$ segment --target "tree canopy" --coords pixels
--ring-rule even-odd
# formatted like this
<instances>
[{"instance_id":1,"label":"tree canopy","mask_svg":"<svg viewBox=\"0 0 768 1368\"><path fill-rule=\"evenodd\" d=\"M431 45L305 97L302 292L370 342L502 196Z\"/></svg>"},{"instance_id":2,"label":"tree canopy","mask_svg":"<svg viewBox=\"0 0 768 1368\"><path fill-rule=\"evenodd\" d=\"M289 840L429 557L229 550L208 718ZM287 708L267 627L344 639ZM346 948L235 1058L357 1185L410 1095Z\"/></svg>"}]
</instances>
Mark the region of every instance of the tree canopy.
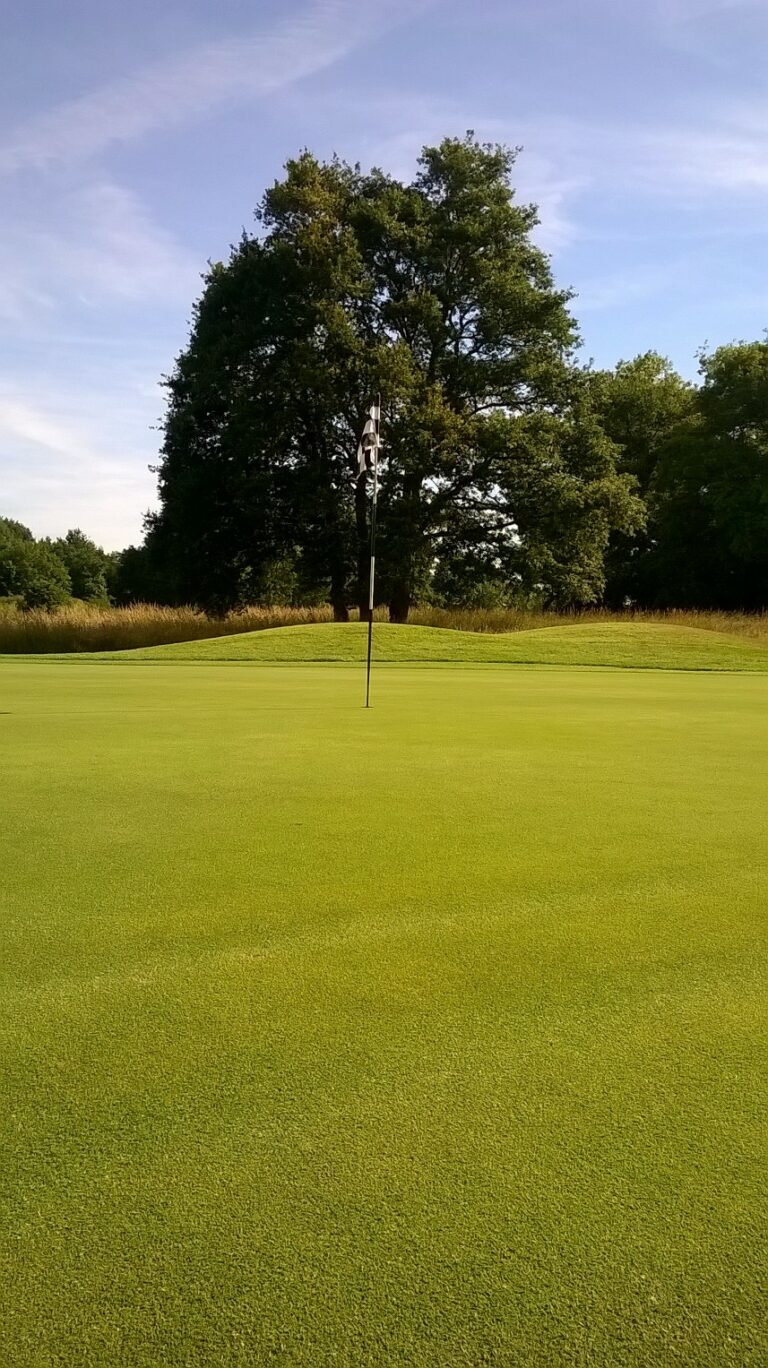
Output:
<instances>
[{"instance_id":1,"label":"tree canopy","mask_svg":"<svg viewBox=\"0 0 768 1368\"><path fill-rule=\"evenodd\" d=\"M52 608L76 598L85 601L108 602L107 580L114 567L113 559L76 528L55 542L48 539L36 540L28 527L13 519L0 518L0 597L14 598L24 608Z\"/></svg>"},{"instance_id":2,"label":"tree canopy","mask_svg":"<svg viewBox=\"0 0 768 1368\"><path fill-rule=\"evenodd\" d=\"M68 599L189 603L217 611L253 602L330 603L339 621L356 605L367 615L369 490L357 471L356 450L369 405L381 393L384 442L378 518L377 599L401 622L415 599L453 605L528 603L565 608L591 604L764 610L768 595L768 340L734 343L700 353L698 383L681 377L666 358L652 350L602 371L582 362L572 293L556 286L549 259L535 243L536 209L514 196L515 150L476 141L472 134L424 148L412 181L302 152L260 199L253 233L244 233L226 261L209 265L186 345L166 379L167 401L158 474L159 510L147 516L144 543L108 556L77 528L55 541L37 541L22 523L0 518L0 596L13 596L22 607L55 605Z\"/></svg>"},{"instance_id":3,"label":"tree canopy","mask_svg":"<svg viewBox=\"0 0 768 1368\"><path fill-rule=\"evenodd\" d=\"M25 608L50 607L67 601L71 594L71 583L67 569L49 543L35 541L29 529L14 520L0 518L0 596L15 597Z\"/></svg>"},{"instance_id":4,"label":"tree canopy","mask_svg":"<svg viewBox=\"0 0 768 1368\"><path fill-rule=\"evenodd\" d=\"M324 165L307 153L287 165L285 178L266 193L258 212L259 234L242 238L227 263L210 268L188 345L168 381L169 402L159 477L161 508L150 528L156 549L181 598L227 607L252 594L269 564L289 554L306 584L324 582L339 618L354 601L363 604L368 529L366 491L355 478L354 453L367 406L378 391L384 396L385 455L380 504L380 592L395 619L405 619L412 599L436 581L459 583L470 565L482 561L484 575L557 604L593 602L603 593L603 557L612 530L630 531L643 521L631 478L616 469L616 450L595 419L590 391L574 359L578 337L567 294L554 286L548 259L532 241L536 209L516 202L511 184L515 153L468 137L425 149L412 184L335 161Z\"/></svg>"},{"instance_id":5,"label":"tree canopy","mask_svg":"<svg viewBox=\"0 0 768 1368\"><path fill-rule=\"evenodd\" d=\"M701 384L686 384L663 358L651 353L591 377L593 396L603 427L622 452L618 464L636 476L647 511L646 527L639 535L613 537L607 563L607 598L613 604L628 602L657 607L715 607L752 610L765 608L768 598L768 342L737 343L699 354Z\"/></svg>"},{"instance_id":6,"label":"tree canopy","mask_svg":"<svg viewBox=\"0 0 768 1368\"><path fill-rule=\"evenodd\" d=\"M690 420L680 424L662 448L651 489L655 542L650 560L654 600L661 604L697 605L754 610L768 605L768 341L728 345L700 356L701 383Z\"/></svg>"},{"instance_id":7,"label":"tree canopy","mask_svg":"<svg viewBox=\"0 0 768 1368\"><path fill-rule=\"evenodd\" d=\"M66 568L70 578L72 596L87 601L108 601L107 579L110 568L110 560L101 549L79 529L72 529L62 538L53 543L53 549Z\"/></svg>"}]
</instances>

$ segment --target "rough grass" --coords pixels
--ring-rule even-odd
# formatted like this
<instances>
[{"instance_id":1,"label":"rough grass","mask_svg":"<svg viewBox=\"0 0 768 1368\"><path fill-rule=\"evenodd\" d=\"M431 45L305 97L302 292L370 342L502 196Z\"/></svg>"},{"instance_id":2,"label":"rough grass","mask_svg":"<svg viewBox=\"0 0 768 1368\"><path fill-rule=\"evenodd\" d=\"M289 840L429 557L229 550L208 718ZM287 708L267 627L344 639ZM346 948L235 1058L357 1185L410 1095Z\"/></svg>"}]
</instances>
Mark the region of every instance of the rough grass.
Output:
<instances>
[{"instance_id":1,"label":"rough grass","mask_svg":"<svg viewBox=\"0 0 768 1368\"><path fill-rule=\"evenodd\" d=\"M631 668L768 671L768 646L752 640L698 628L634 622L579 624L506 634L474 633L434 628L377 623L374 628L374 659L378 662L404 663L525 664L603 666ZM92 658L116 663L221 661L302 663L307 662L363 662L366 653L367 627L363 624L330 624L275 629L134 651L108 654Z\"/></svg>"},{"instance_id":2,"label":"rough grass","mask_svg":"<svg viewBox=\"0 0 768 1368\"><path fill-rule=\"evenodd\" d=\"M79 603L50 612L42 610L21 613L14 600L0 599L0 653L74 653L133 649L309 623L330 623L332 614L327 605L311 608L253 607L221 617L209 616L189 607L169 608L144 603L124 608L108 608ZM587 625L637 623L657 623L726 632L768 644L768 616L675 610L656 613L614 613L603 610L587 610L576 615L523 609L442 609L418 605L410 614L410 624L492 634L515 632L576 623ZM377 609L377 621L386 619L385 609Z\"/></svg>"},{"instance_id":3,"label":"rough grass","mask_svg":"<svg viewBox=\"0 0 768 1368\"><path fill-rule=\"evenodd\" d=\"M409 621L417 625L441 627L474 632L507 633L561 625L640 624L656 623L661 625L690 627L746 637L768 644L768 614L731 613L713 610L661 610L615 611L598 608L562 613L549 610L511 609L449 609L418 607L411 612Z\"/></svg>"},{"instance_id":4,"label":"rough grass","mask_svg":"<svg viewBox=\"0 0 768 1368\"><path fill-rule=\"evenodd\" d=\"M13 608L0 613L0 653L26 654L95 652L138 648L291 625L331 621L331 611L325 606L313 608L253 607L221 617L209 616L190 607L170 608L145 603L122 608L96 607L83 603L51 611L39 609L23 612Z\"/></svg>"},{"instance_id":5,"label":"rough grass","mask_svg":"<svg viewBox=\"0 0 768 1368\"><path fill-rule=\"evenodd\" d=\"M6 1368L215 1368L281 1364L315 1368L704 1368L757 1368L768 1361L764 1292L766 1063L765 880L768 785L768 681L756 675L470 669L381 671L374 710L361 710L358 673L344 668L110 667L74 662L2 666L2 1032L0 1360Z\"/></svg>"}]
</instances>

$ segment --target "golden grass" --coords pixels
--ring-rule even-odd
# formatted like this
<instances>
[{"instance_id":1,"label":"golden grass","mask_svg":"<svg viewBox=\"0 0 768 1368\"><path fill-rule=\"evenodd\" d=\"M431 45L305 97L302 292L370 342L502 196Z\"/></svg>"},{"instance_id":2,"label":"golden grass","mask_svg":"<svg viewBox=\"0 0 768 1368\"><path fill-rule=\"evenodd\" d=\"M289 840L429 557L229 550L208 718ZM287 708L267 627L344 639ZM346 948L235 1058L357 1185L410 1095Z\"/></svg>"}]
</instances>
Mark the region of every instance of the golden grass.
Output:
<instances>
[{"instance_id":1,"label":"golden grass","mask_svg":"<svg viewBox=\"0 0 768 1368\"><path fill-rule=\"evenodd\" d=\"M60 653L130 649L224 636L276 627L330 622L333 616L328 606L301 608L274 606L255 606L220 617L209 616L191 607L170 608L146 603L119 608L74 604L53 611L37 610L22 612L8 602L0 606L0 653ZM522 609L446 609L420 605L409 615L411 624L485 633L505 633L572 623L653 622L715 630L768 643L768 614L755 615L695 610L619 612L597 609L572 614ZM378 609L376 619L386 619L385 609Z\"/></svg>"},{"instance_id":2,"label":"golden grass","mask_svg":"<svg viewBox=\"0 0 768 1368\"><path fill-rule=\"evenodd\" d=\"M719 631L768 642L768 613L754 614L736 613L714 610L630 610L616 611L600 608L563 612L529 609L481 609L441 608L426 606L413 609L408 621L418 625L451 628L465 631L503 633L577 623L653 622Z\"/></svg>"},{"instance_id":3,"label":"golden grass","mask_svg":"<svg viewBox=\"0 0 768 1368\"><path fill-rule=\"evenodd\" d=\"M57 653L129 649L207 638L282 626L332 621L331 609L326 606L309 608L255 607L220 617L211 617L191 607L166 607L150 604L139 604L126 607L91 608L86 605L74 605L51 611L39 610L7 612L0 614L0 653Z\"/></svg>"}]
</instances>

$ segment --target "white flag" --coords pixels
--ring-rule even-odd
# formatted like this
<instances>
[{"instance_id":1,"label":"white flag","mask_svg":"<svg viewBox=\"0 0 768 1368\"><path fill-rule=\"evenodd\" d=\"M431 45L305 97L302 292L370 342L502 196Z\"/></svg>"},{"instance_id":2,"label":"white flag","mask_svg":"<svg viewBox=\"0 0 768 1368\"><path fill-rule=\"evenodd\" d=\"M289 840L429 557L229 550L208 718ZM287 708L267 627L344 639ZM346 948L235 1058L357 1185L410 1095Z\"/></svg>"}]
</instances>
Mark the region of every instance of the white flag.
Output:
<instances>
[{"instance_id":1,"label":"white flag","mask_svg":"<svg viewBox=\"0 0 768 1368\"><path fill-rule=\"evenodd\" d=\"M357 451L358 469L358 474L362 474L370 470L377 471L378 457L381 446L379 431L380 410L378 405L372 405L363 432Z\"/></svg>"}]
</instances>

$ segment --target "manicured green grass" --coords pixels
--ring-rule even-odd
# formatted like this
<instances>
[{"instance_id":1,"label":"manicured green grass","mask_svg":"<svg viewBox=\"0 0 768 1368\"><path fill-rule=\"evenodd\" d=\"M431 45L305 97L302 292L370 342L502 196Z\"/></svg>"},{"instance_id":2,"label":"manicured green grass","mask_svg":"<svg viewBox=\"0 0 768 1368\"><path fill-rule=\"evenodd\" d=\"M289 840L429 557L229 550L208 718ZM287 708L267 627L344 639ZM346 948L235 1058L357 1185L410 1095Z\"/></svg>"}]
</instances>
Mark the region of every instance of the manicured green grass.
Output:
<instances>
[{"instance_id":1,"label":"manicured green grass","mask_svg":"<svg viewBox=\"0 0 768 1368\"><path fill-rule=\"evenodd\" d=\"M768 671L768 648L758 641L717 631L677 625L617 622L568 625L502 634L467 632L412 625L374 624L374 660L391 663L538 664L705 670ZM102 661L248 661L278 663L361 662L366 656L367 626L354 623L344 625L324 624L284 627L126 651L93 653L87 658ZM74 657L48 656L46 662Z\"/></svg>"},{"instance_id":2,"label":"manicured green grass","mask_svg":"<svg viewBox=\"0 0 768 1368\"><path fill-rule=\"evenodd\" d=\"M332 666L245 669L237 665L131 668L49 662L0 667L2 889L0 976L4 1081L0 1167L0 1362L4 1368L258 1368L262 1365L492 1368L761 1368L768 1360L765 1311L766 989L764 942L768 762L768 681L758 675L470 668L380 670L372 711L360 708L361 672Z\"/></svg>"},{"instance_id":3,"label":"manicured green grass","mask_svg":"<svg viewBox=\"0 0 768 1368\"><path fill-rule=\"evenodd\" d=\"M768 649L759 642L704 629L648 623L568 625L503 634L463 632L438 628L374 624L374 658L381 662L516 663L681 669L748 670L768 671ZM180 643L129 653L134 658L172 660L363 661L366 652L367 630L366 624L317 624L274 629L214 639Z\"/></svg>"}]
</instances>

